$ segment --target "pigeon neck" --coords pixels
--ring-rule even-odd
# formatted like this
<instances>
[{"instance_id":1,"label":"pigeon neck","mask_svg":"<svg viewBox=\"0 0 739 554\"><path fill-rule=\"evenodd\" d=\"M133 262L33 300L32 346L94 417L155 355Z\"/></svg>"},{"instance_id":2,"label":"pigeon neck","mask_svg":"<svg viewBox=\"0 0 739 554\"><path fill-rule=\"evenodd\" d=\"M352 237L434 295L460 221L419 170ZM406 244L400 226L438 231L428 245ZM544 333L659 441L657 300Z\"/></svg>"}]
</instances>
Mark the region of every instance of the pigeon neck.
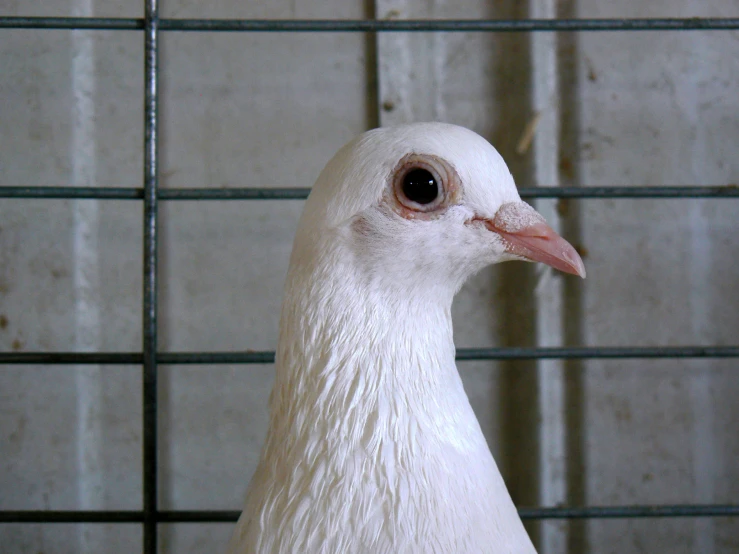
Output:
<instances>
[{"instance_id":1,"label":"pigeon neck","mask_svg":"<svg viewBox=\"0 0 739 554\"><path fill-rule=\"evenodd\" d=\"M311 379L331 372L348 379L359 374L368 378L411 384L435 382L451 373L457 376L455 365L451 315L452 291L404 287L382 275L374 277L356 271L346 263L337 263L329 270L319 268L315 271L291 276L283 308L278 356L278 370L295 374L295 378Z\"/></svg>"},{"instance_id":2,"label":"pigeon neck","mask_svg":"<svg viewBox=\"0 0 739 554\"><path fill-rule=\"evenodd\" d=\"M380 291L384 289L338 259L313 269L293 262L288 278L276 362L276 380L271 399L270 427L249 498L269 498L270 511L250 515L255 521L270 517L289 518L299 498L317 526L346 517L388 546L384 551L404 551L403 544L439 544L441 551L488 551L487 546L501 544L500 552L532 552L511 547L515 541L527 539L464 390L455 365L450 311L451 293L443 300L419 293L404 299ZM340 548L336 551L366 551L358 537L357 548ZM398 521L407 522L407 528L397 527Z\"/></svg>"},{"instance_id":3,"label":"pigeon neck","mask_svg":"<svg viewBox=\"0 0 739 554\"><path fill-rule=\"evenodd\" d=\"M346 437L372 425L372 434L389 432L393 421L406 417L423 422L422 427L430 433L467 437L476 442L484 441L462 385L455 363L451 315L452 290L402 290L387 286L382 277L368 278L366 272L356 270L351 261L338 256L329 263L304 266L294 263L288 276L276 362L276 381L272 399L272 425L291 427L290 435L308 432L315 425L325 433ZM385 412L391 404L395 414Z\"/></svg>"}]
</instances>

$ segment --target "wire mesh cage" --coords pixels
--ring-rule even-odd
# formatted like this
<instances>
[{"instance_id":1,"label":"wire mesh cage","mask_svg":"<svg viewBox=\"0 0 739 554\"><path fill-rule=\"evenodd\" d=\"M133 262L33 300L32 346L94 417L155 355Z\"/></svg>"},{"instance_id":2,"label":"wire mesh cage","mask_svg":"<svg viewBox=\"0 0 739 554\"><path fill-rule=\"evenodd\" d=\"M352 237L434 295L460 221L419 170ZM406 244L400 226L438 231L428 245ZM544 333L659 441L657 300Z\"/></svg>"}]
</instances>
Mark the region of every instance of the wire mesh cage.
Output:
<instances>
[{"instance_id":1,"label":"wire mesh cage","mask_svg":"<svg viewBox=\"0 0 739 554\"><path fill-rule=\"evenodd\" d=\"M141 446L141 509L116 510L18 509L2 505L0 524L101 523L141 524L144 553L158 552L158 526L170 523L224 523L236 521L239 511L212 509L166 509L160 505L162 470L159 458L161 427L159 407L161 366L271 364L274 360L273 350L239 351L162 351L159 318L162 290L170 285L162 276L160 248L163 204L246 201L298 201L306 198L310 189L301 182L299 187L171 187L162 185L160 114L174 100L162 98L160 79L163 69L159 61L163 33L282 33L293 34L362 33L379 42L371 48L379 68L398 46L381 38L421 34L429 40L441 33L514 34L525 37L536 35L554 36L558 33L657 31L729 33L739 30L739 18L555 19L388 19L320 20L298 19L204 19L160 18L157 0L146 0L144 17L129 18L0 16L0 34L11 30L104 31L135 32L137 39L145 38L140 62L143 67L143 184L131 187L109 186L31 186L21 183L2 183L0 198L37 201L53 199L127 201L143 211L141 230L142 309L143 319L141 351L25 351L21 347L0 353L0 364L22 367L31 365L70 366L141 366ZM695 342L675 345L669 337L660 344L652 344L648 336L646 344L623 346L567 346L563 340L553 346L538 344L532 346L462 347L457 352L458 361L527 360L537 363L549 360L708 360L727 359L731 364L739 355L739 343L709 337L706 346ZM553 185L535 171L524 174L534 185L519 188L524 199L560 201L554 209L561 213L569 199L608 202L618 199L645 201L721 199L733 204L739 196L739 188L731 184L696 183L677 186L632 184L608 186L592 185L580 178L563 178ZM568 496L545 506L520 508L521 517L531 520L680 517L695 518L738 516L739 504L734 501L707 502L702 499L690 502L632 503L625 505L565 505ZM395 75L391 69L383 74L385 83L373 82L371 123L392 123L393 115L401 112L391 81ZM559 175L571 173L565 159L555 157L553 165ZM726 542L714 550L728 552L737 547ZM538 82L535 76L527 85L536 88ZM532 128L543 125L536 115ZM559 142L562 129L553 132ZM573 368L565 366L560 378ZM535 58L537 45L529 53Z\"/></svg>"}]
</instances>

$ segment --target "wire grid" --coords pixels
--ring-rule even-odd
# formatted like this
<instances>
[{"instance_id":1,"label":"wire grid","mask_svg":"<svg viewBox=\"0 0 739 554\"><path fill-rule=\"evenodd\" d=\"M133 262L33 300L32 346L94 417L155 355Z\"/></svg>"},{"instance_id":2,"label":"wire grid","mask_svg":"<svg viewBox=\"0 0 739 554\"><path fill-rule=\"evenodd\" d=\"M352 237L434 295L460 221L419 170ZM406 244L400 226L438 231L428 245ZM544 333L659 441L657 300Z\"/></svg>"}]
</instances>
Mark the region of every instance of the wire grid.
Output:
<instances>
[{"instance_id":1,"label":"wire grid","mask_svg":"<svg viewBox=\"0 0 739 554\"><path fill-rule=\"evenodd\" d=\"M188 511L159 511L157 505L157 365L162 364L259 364L274 362L274 352L221 352L159 353L157 346L158 226L158 202L180 200L222 200L305 199L309 192L308 188L159 189L158 174L158 60L160 31L291 32L466 32L735 30L739 29L739 18L499 20L255 20L159 19L158 0L145 0L144 18L0 17L0 29L143 30L145 43L144 54L145 87L144 102L144 175L142 188L57 187L51 186L0 187L0 198L55 198L143 200L144 215L143 252L144 261L143 328L143 347L140 353L87 353L55 352L0 353L0 364L135 364L143 366L143 509L124 511L0 511L0 523L142 523L144 528L143 552L149 554L157 553L157 523L232 522L238 519L239 511L192 510ZM739 358L739 345L731 346L508 348L470 348L457 350L457 360L641 358ZM537 519L739 516L739 503L693 505L687 504L596 507L539 507L518 509L522 519ZM529 198L739 198L739 186L730 185L715 187L692 186L674 187L645 186L613 187L575 187L521 188L521 197Z\"/></svg>"}]
</instances>

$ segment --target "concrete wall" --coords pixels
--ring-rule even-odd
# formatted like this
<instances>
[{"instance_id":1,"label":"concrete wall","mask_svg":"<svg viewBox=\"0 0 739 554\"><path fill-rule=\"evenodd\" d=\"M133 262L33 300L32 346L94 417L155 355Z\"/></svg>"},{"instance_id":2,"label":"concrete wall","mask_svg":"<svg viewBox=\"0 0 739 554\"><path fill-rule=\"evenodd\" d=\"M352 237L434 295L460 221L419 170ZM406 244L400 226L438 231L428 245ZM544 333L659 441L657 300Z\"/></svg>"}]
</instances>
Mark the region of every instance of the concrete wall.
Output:
<instances>
[{"instance_id":1,"label":"concrete wall","mask_svg":"<svg viewBox=\"0 0 739 554\"><path fill-rule=\"evenodd\" d=\"M503 153L520 185L722 185L739 182L739 34L732 32L382 35L164 33L161 58L161 184L165 187L309 186L335 150L354 135L377 124L434 119L466 125L487 137ZM518 503L599 505L736 502L739 497L739 405L736 360L460 363L460 371L489 442ZM736 344L739 333L737 202L730 200L588 200L537 204L584 253L589 278L583 282L517 263L491 268L470 281L457 298L454 313L457 346ZM0 185L140 186L143 168L142 37L138 32L0 31ZM0 348L4 351L135 351L141 348L141 204L128 201L4 200L0 201ZM141 381L139 367L8 366L0 368L0 509L138 509L141 505ZM280 296L301 201L166 203L161 209L160 348L165 351L271 349L275 346ZM271 366L162 366L159 403L161 509L239 509L264 436ZM264 18L458 18L735 16L734 2L606 0L506 2L483 1L261 2L164 0L163 17ZM543 553L664 552L706 554L739 552L739 521L722 518L693 520L652 519L530 525ZM141 531L138 525L0 525L0 544L6 553L132 552L140 549ZM3 15L141 16L141 4L117 0L9 1L0 8ZM231 525L161 525L162 552L191 553L222 550ZM522 134L536 118L536 137L523 154L516 150Z\"/></svg>"}]
</instances>

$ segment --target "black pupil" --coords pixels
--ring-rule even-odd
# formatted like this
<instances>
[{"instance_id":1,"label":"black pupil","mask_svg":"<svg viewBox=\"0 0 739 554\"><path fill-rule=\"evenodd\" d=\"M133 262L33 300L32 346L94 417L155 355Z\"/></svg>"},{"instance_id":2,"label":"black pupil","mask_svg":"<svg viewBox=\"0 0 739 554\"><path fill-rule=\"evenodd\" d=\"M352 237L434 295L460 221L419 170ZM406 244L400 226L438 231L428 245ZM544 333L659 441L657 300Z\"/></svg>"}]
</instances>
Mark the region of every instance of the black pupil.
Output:
<instances>
[{"instance_id":1,"label":"black pupil","mask_svg":"<svg viewBox=\"0 0 739 554\"><path fill-rule=\"evenodd\" d=\"M434 177L428 170L418 168L412 170L405 175L403 179L403 192L408 199L422 205L428 204L434 201L437 197L439 193L438 185Z\"/></svg>"}]
</instances>

